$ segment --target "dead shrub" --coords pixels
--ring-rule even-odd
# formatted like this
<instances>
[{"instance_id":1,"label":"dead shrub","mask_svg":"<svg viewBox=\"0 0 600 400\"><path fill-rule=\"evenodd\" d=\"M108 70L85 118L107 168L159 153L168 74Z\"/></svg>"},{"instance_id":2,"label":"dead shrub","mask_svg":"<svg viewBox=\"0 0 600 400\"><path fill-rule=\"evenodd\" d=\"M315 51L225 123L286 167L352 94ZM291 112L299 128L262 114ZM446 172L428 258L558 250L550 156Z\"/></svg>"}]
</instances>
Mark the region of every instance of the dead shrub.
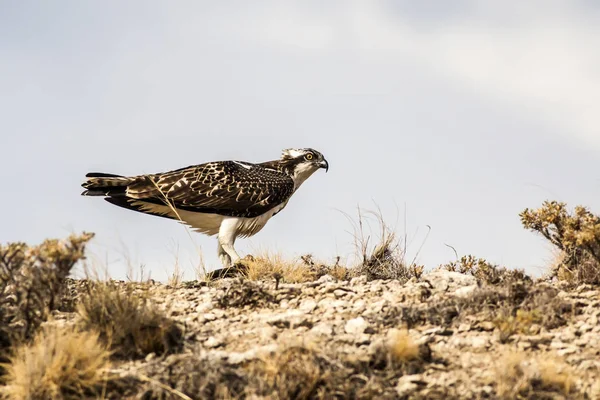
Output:
<instances>
[{"instance_id":1,"label":"dead shrub","mask_svg":"<svg viewBox=\"0 0 600 400\"><path fill-rule=\"evenodd\" d=\"M121 288L115 283L109 282L96 282L88 286L87 291L82 297L78 309L80 324L84 329L93 330L100 332L101 338L108 343L115 356L125 358L143 357L149 353L164 354L178 351L183 346L183 333L180 327L172 320L149 299L146 294L136 292L130 287Z\"/></svg>"},{"instance_id":2,"label":"dead shrub","mask_svg":"<svg viewBox=\"0 0 600 400\"><path fill-rule=\"evenodd\" d=\"M591 213L586 207L576 206L573 212L568 211L565 203L553 201L545 201L539 209L534 210L526 209L520 213L521 222L525 228L539 233L548 240L562 252L564 256L551 272L553 276L560 280L566 281L575 284L600 284L600 216Z\"/></svg>"},{"instance_id":3,"label":"dead shrub","mask_svg":"<svg viewBox=\"0 0 600 400\"><path fill-rule=\"evenodd\" d=\"M6 368L5 387L1 389L0 393L11 399L18 400L41 399L78 399L89 396L99 396L106 381L110 353L106 346L99 341L98 333L79 331L72 326L58 328L54 327L44 329L35 338L32 343L19 346L10 357Z\"/></svg>"},{"instance_id":4,"label":"dead shrub","mask_svg":"<svg viewBox=\"0 0 600 400\"><path fill-rule=\"evenodd\" d=\"M94 234L84 233L80 235L73 235L65 240L46 240L41 245L31 247L23 243L10 243L6 245L0 245L0 362L6 361L2 354L10 347L18 345L32 338L40 326L48 317L49 313L60 305L61 296L64 291L65 281L74 265L84 257L85 244L92 238ZM0 366L0 376L3 370Z\"/></svg>"}]
</instances>

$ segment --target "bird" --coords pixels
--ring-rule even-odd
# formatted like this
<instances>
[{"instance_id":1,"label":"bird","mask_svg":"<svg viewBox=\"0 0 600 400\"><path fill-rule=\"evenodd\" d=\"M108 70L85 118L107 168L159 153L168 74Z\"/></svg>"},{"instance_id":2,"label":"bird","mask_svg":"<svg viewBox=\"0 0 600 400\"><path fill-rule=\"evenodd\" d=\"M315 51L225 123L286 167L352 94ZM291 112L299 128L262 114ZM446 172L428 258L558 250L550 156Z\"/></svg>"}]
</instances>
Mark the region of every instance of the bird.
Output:
<instances>
[{"instance_id":1,"label":"bird","mask_svg":"<svg viewBox=\"0 0 600 400\"><path fill-rule=\"evenodd\" d=\"M211 236L217 235L217 252L224 269L240 264L242 259L234 248L237 237L249 237L259 233L270 219L286 207L291 197L305 181L319 169L329 170L329 163L321 153L311 148L290 148L283 150L280 159L258 163L231 160L208 162L161 173L127 176L94 172L86 174L87 180L81 185L84 189L82 196L100 196L113 205L148 214L176 220L187 225L195 231Z\"/></svg>"}]
</instances>

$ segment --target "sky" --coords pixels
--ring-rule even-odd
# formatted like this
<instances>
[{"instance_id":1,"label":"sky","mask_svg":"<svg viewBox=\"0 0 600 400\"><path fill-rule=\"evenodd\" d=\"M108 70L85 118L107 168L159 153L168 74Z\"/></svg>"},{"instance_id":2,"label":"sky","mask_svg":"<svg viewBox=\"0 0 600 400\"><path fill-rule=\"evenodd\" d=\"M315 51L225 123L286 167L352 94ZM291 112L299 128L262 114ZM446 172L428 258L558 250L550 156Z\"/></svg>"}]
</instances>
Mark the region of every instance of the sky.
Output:
<instances>
[{"instance_id":1,"label":"sky","mask_svg":"<svg viewBox=\"0 0 600 400\"><path fill-rule=\"evenodd\" d=\"M527 207L537 207L548 198L600 210L600 45L600 4L590 0L475 1L228 1L62 1L0 0L0 118L1 242L24 241L32 244L86 230L97 233L89 248L89 264L120 280L132 271L164 281L178 264L190 280L201 255L208 269L217 268L216 239L188 231L176 222L120 209L97 198L79 196L84 176L89 170L129 175L160 172L209 161L230 159L259 162L278 158L284 147L312 147L323 153L330 163L329 174L319 171L298 190L284 211L271 220L258 235L235 244L240 254L275 251L290 259L308 253L328 263L338 256L353 264L353 224L359 208L380 210L388 224L408 239L407 257L431 268L456 258L449 245L461 255L470 254L539 275L552 261L552 246L521 227L518 213ZM366 235L378 236L374 220Z\"/></svg>"}]
</instances>

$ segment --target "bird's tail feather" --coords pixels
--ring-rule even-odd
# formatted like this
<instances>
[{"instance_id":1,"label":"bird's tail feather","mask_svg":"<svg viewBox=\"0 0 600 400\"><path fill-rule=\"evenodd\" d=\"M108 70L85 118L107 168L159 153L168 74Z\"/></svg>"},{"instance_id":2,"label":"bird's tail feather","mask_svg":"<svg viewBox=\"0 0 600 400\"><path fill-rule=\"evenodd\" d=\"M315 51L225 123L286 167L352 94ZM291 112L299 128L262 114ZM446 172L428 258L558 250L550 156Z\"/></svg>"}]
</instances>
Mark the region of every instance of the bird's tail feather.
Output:
<instances>
[{"instance_id":1,"label":"bird's tail feather","mask_svg":"<svg viewBox=\"0 0 600 400\"><path fill-rule=\"evenodd\" d=\"M87 180L82 185L86 190L81 194L85 196L114 196L125 195L127 187L133 180L133 178L117 175L105 173L98 173L95 172L86 174Z\"/></svg>"}]
</instances>

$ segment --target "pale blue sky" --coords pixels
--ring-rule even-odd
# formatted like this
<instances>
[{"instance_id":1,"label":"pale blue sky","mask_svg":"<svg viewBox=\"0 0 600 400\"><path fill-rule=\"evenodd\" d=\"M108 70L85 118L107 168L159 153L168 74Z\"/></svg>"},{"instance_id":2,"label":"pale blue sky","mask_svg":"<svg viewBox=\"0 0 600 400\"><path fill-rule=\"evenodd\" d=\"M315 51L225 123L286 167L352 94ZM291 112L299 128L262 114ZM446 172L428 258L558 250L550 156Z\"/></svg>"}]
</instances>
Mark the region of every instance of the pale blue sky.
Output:
<instances>
[{"instance_id":1,"label":"pale blue sky","mask_svg":"<svg viewBox=\"0 0 600 400\"><path fill-rule=\"evenodd\" d=\"M213 160L230 159L261 161L277 158L284 147L316 147L332 165L328 174L318 173L308 180L285 209L258 236L237 242L241 254L257 248L275 249L290 257L310 252L325 260L352 254L351 226L341 212L354 214L357 204L371 209L375 201L391 223L404 230L403 207L407 208L407 231L414 240L408 254L415 253L429 224L432 229L418 260L431 268L455 256L443 243L492 261L538 273L551 257L549 245L520 227L518 212L550 198L600 209L600 45L600 7L593 1L537 0L526 2L464 0L452 3L443 1L162 2L154 1L0 1L0 178L2 182L0 240L35 242L84 230L98 233L89 251L117 279L125 275L124 252L135 265L144 264L154 278L163 279L171 272L176 251L189 279L196 259L195 246L201 246L210 269L218 265L215 239L192 233L193 243L185 229L172 221L126 211L98 199L79 197L83 176L89 171L131 174L158 172Z\"/></svg>"}]
</instances>

